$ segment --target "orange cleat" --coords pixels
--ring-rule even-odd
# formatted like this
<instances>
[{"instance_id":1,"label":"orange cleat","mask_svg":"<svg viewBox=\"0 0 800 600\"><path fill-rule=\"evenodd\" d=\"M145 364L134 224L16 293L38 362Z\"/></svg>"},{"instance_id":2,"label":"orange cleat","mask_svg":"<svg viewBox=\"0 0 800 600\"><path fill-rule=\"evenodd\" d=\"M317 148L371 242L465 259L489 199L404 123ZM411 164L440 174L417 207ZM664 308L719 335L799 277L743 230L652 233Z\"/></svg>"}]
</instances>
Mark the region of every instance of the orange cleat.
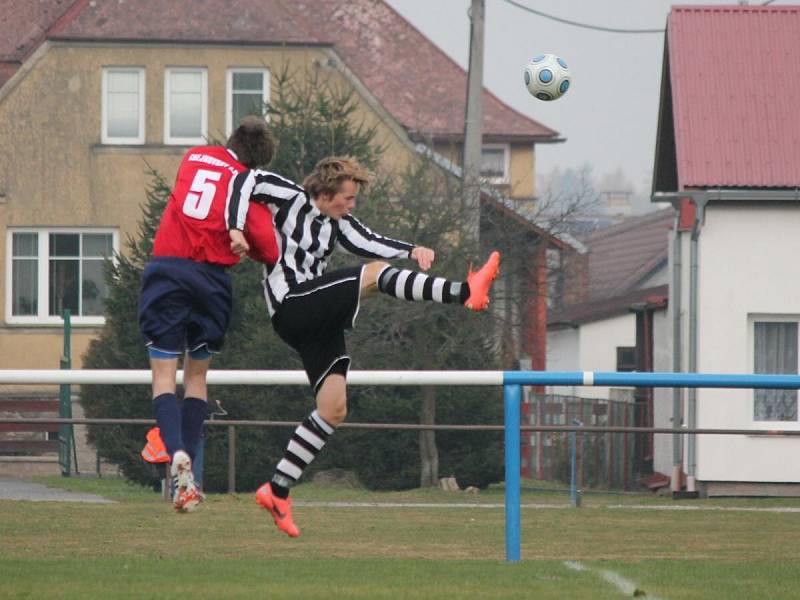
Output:
<instances>
[{"instance_id":1,"label":"orange cleat","mask_svg":"<svg viewBox=\"0 0 800 600\"><path fill-rule=\"evenodd\" d=\"M144 460L153 464L170 462L170 458L167 453L166 448L160 436L160 429L157 427L152 427L146 435L147 442L141 453Z\"/></svg>"},{"instance_id":2,"label":"orange cleat","mask_svg":"<svg viewBox=\"0 0 800 600\"><path fill-rule=\"evenodd\" d=\"M466 308L476 311L483 311L489 306L489 291L499 271L500 255L499 251L493 251L490 255L486 263L477 271L470 270L467 276L467 281L470 290L470 294L464 304Z\"/></svg>"},{"instance_id":3,"label":"orange cleat","mask_svg":"<svg viewBox=\"0 0 800 600\"><path fill-rule=\"evenodd\" d=\"M294 538L299 537L300 532L293 521L291 512L292 502L291 498L281 499L273 494L269 483L265 483L256 491L256 502L261 506L270 512L277 527L289 536Z\"/></svg>"}]
</instances>

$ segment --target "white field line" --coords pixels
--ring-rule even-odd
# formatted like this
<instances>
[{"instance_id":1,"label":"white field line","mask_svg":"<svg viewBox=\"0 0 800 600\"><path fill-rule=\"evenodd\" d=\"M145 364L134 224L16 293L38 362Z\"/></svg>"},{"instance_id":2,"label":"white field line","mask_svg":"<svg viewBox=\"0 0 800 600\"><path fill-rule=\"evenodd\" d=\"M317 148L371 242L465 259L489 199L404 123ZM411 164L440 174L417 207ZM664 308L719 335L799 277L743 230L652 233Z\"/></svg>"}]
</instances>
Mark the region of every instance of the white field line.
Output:
<instances>
[{"instance_id":1,"label":"white field line","mask_svg":"<svg viewBox=\"0 0 800 600\"><path fill-rule=\"evenodd\" d=\"M595 573L622 593L625 597L634 597L639 590L641 595L651 600L660 600L659 598L643 591L635 583L625 578L613 571L605 569L601 570L593 569L577 561L565 561L564 564L567 568L577 571L586 571Z\"/></svg>"},{"instance_id":2,"label":"white field line","mask_svg":"<svg viewBox=\"0 0 800 600\"><path fill-rule=\"evenodd\" d=\"M307 501L297 500L294 505L300 507L361 508L374 508L378 507L393 508L458 508L497 509L506 508L504 503L473 503L459 502L441 503L409 502L357 502L335 501ZM800 513L800 507L747 507L691 506L649 505L621 505L583 507L583 509L616 509L682 511L726 511L792 513ZM519 507L529 509L572 509L572 504L551 504L523 503Z\"/></svg>"},{"instance_id":3,"label":"white field line","mask_svg":"<svg viewBox=\"0 0 800 600\"><path fill-rule=\"evenodd\" d=\"M681 506L659 505L611 505L606 508L615 509L656 510L689 511L730 511L753 512L795 513L800 513L800 507L734 507L712 506Z\"/></svg>"},{"instance_id":4,"label":"white field line","mask_svg":"<svg viewBox=\"0 0 800 600\"><path fill-rule=\"evenodd\" d=\"M340 502L336 501L332 502L320 501L296 501L293 506L302 507L358 508L433 508L487 508L496 509L505 508L505 504L495 503L446 503L394 502ZM521 504L522 508L548 509L557 508L566 508L566 505L541 504Z\"/></svg>"}]
</instances>

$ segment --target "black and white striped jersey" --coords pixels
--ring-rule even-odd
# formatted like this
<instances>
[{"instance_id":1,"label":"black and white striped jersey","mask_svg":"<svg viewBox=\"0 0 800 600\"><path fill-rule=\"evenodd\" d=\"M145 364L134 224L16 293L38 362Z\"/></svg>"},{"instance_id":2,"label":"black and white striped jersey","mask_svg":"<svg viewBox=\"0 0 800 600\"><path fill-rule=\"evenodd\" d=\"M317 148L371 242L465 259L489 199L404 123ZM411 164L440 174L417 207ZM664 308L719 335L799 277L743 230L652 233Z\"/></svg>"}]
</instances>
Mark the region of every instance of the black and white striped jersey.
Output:
<instances>
[{"instance_id":1,"label":"black and white striped jersey","mask_svg":"<svg viewBox=\"0 0 800 600\"><path fill-rule=\"evenodd\" d=\"M260 170L249 170L238 175L232 186L234 193L241 196L235 200L245 199L266 204L272 212L279 252L279 258L275 265L265 267L266 276L264 282L265 296L271 317L284 298L296 285L323 275L334 248L338 246L355 255L370 258L408 258L415 245L379 235L371 230L350 214L337 221L323 215L301 186L272 172Z\"/></svg>"}]
</instances>

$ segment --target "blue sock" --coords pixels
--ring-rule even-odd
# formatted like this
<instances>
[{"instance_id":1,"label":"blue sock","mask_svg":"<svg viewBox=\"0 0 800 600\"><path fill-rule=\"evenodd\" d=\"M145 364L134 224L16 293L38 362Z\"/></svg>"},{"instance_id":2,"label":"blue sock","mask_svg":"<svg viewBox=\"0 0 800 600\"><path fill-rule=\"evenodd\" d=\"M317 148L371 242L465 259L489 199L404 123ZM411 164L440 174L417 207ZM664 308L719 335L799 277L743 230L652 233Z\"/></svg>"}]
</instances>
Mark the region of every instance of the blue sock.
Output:
<instances>
[{"instance_id":1,"label":"blue sock","mask_svg":"<svg viewBox=\"0 0 800 600\"><path fill-rule=\"evenodd\" d=\"M188 397L183 400L182 415L182 427L183 441L189 455L193 462L202 440L203 424L206 415L207 407L206 401L196 398Z\"/></svg>"},{"instance_id":2,"label":"blue sock","mask_svg":"<svg viewBox=\"0 0 800 600\"><path fill-rule=\"evenodd\" d=\"M167 453L172 457L176 451L185 449L181 432L181 415L178 409L177 402L175 394L162 394L154 398L154 412L158 426L160 430L160 436L166 447Z\"/></svg>"}]
</instances>

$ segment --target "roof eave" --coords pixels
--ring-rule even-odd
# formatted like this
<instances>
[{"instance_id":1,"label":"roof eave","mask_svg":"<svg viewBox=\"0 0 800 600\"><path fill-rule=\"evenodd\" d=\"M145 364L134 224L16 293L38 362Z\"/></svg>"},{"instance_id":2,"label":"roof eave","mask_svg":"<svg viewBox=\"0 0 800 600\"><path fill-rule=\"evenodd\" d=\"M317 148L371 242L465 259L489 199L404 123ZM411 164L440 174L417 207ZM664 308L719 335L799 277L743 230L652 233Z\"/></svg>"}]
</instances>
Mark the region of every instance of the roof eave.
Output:
<instances>
[{"instance_id":1,"label":"roof eave","mask_svg":"<svg viewBox=\"0 0 800 600\"><path fill-rule=\"evenodd\" d=\"M566 138L558 137L558 134L551 135L547 134L517 134L495 133L483 133L482 138L484 143L496 143L500 142L519 143L561 143L566 141ZM464 132L425 132L417 130L408 129L411 139L418 142L444 142L448 143L459 142L463 143L464 139Z\"/></svg>"},{"instance_id":2,"label":"roof eave","mask_svg":"<svg viewBox=\"0 0 800 600\"><path fill-rule=\"evenodd\" d=\"M49 36L48 40L61 43L96 44L129 44L166 45L174 46L178 44L210 46L247 46L302 47L331 48L333 44L326 42L322 42L267 40L241 40L233 39L219 40L197 39L154 38L118 37L93 37L89 38L77 36Z\"/></svg>"}]
</instances>

